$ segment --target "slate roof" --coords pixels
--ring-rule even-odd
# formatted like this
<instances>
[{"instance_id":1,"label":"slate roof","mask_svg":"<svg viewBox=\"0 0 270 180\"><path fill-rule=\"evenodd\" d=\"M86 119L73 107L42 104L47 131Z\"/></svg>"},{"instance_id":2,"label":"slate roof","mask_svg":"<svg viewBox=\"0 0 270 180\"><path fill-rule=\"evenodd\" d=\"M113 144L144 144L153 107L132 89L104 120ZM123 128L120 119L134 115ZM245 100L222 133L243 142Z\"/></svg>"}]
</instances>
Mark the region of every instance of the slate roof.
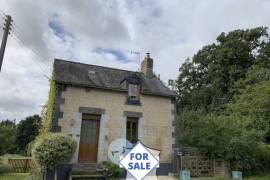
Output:
<instances>
[{"instance_id":1,"label":"slate roof","mask_svg":"<svg viewBox=\"0 0 270 180\"><path fill-rule=\"evenodd\" d=\"M156 77L151 78L147 78L143 73L112 68L93 65L74 62L59 59L55 59L54 64L55 79L59 83L87 87L92 87L96 88L113 90L118 91L127 91L126 87L121 83L124 79L135 73L141 76L143 80L142 87L142 94L149 94L173 97L177 95L167 87Z\"/></svg>"}]
</instances>

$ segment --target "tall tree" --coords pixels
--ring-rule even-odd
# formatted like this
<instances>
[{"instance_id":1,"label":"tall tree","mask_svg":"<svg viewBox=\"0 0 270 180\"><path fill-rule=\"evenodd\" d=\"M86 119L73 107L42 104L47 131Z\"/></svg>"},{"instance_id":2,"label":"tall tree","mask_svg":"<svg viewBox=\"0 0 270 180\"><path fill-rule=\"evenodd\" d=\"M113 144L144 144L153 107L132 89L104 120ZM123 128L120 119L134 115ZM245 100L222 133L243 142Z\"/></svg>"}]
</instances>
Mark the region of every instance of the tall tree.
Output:
<instances>
[{"instance_id":1,"label":"tall tree","mask_svg":"<svg viewBox=\"0 0 270 180\"><path fill-rule=\"evenodd\" d=\"M7 119L5 120L4 120L0 122L0 126L5 125L10 125L11 126L16 127L15 120L12 121L8 119Z\"/></svg>"},{"instance_id":2,"label":"tall tree","mask_svg":"<svg viewBox=\"0 0 270 180\"><path fill-rule=\"evenodd\" d=\"M187 107L195 110L203 108L208 112L219 112L224 110L225 106L232 98L235 92L233 90L234 83L240 79L245 77L245 75L248 70L253 64L257 63L259 52L268 52L268 46L266 46L268 39L267 28L262 27L245 30L237 30L227 33L229 34L221 33L217 38L217 42L204 47L193 56L192 60L189 59L179 68L180 74L177 81L177 86L180 94L179 107L183 108Z\"/></svg>"},{"instance_id":3,"label":"tall tree","mask_svg":"<svg viewBox=\"0 0 270 180\"><path fill-rule=\"evenodd\" d=\"M7 119L8 120L1 121L0 124L0 155L2 155L8 153L15 153L16 149L15 138L16 130L16 126L14 121L11 121Z\"/></svg>"},{"instance_id":4,"label":"tall tree","mask_svg":"<svg viewBox=\"0 0 270 180\"><path fill-rule=\"evenodd\" d=\"M35 139L35 138L39 133L39 131L42 125L42 121L40 116L38 115L35 115L31 116L25 118L27 119L20 121L20 123L18 125L16 135L16 144L17 144L19 149L21 152L25 152L26 148L26 147L28 144L29 143Z\"/></svg>"},{"instance_id":5,"label":"tall tree","mask_svg":"<svg viewBox=\"0 0 270 180\"><path fill-rule=\"evenodd\" d=\"M205 46L194 55L191 59L187 59L185 63L179 69L180 73L176 82L179 93L178 106L179 113L177 122L180 133L179 139L182 146L191 146L199 148L200 151L213 158L220 158L230 162L232 167L245 170L262 171L269 172L270 166L270 147L265 143L270 143L270 69L270 40L268 36L267 29L262 27L245 30L237 30L227 33L221 33L217 38L215 43Z\"/></svg>"}]
</instances>

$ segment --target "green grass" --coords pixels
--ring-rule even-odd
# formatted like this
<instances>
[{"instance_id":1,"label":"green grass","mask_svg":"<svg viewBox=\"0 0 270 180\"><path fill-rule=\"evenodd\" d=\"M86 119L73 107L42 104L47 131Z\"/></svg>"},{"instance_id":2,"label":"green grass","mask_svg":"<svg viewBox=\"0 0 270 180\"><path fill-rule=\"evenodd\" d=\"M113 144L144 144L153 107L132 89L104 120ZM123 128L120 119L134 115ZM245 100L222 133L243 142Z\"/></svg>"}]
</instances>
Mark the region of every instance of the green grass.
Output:
<instances>
[{"instance_id":1,"label":"green grass","mask_svg":"<svg viewBox=\"0 0 270 180\"><path fill-rule=\"evenodd\" d=\"M0 180L2 180L3 179L1 175L1 174L5 174L10 173L12 172L12 168L11 167L8 163L8 159L12 158L13 159L18 159L16 158L21 159L28 158L30 157L26 157L18 154L6 154L1 156L0 157ZM20 178L16 180L22 179Z\"/></svg>"},{"instance_id":2,"label":"green grass","mask_svg":"<svg viewBox=\"0 0 270 180\"><path fill-rule=\"evenodd\" d=\"M217 176L215 177L205 177L193 178L190 179L194 180L230 180L232 179L225 177L221 177Z\"/></svg>"},{"instance_id":3,"label":"green grass","mask_svg":"<svg viewBox=\"0 0 270 180\"><path fill-rule=\"evenodd\" d=\"M244 180L270 180L270 175L262 175L260 176L252 176L245 178L242 179ZM202 177L198 178L190 178L193 180L231 180L231 178L221 177Z\"/></svg>"},{"instance_id":4,"label":"green grass","mask_svg":"<svg viewBox=\"0 0 270 180\"><path fill-rule=\"evenodd\" d=\"M31 180L31 175L28 173L6 173L4 174L0 174L0 179L3 180Z\"/></svg>"},{"instance_id":5,"label":"green grass","mask_svg":"<svg viewBox=\"0 0 270 180\"><path fill-rule=\"evenodd\" d=\"M247 180L270 180L270 175L265 175L263 176L253 176L246 178L243 179Z\"/></svg>"}]
</instances>

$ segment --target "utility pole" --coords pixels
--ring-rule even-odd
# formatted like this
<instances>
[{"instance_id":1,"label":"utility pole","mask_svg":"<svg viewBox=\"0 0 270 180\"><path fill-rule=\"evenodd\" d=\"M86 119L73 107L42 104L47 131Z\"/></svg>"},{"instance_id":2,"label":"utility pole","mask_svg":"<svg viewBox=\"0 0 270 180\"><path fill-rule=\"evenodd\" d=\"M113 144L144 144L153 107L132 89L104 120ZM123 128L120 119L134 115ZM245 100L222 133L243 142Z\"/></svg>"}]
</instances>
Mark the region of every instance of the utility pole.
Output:
<instances>
[{"instance_id":1,"label":"utility pole","mask_svg":"<svg viewBox=\"0 0 270 180\"><path fill-rule=\"evenodd\" d=\"M7 41L8 36L10 33L11 25L12 19L10 15L6 15L5 21L4 28L3 27L4 31L2 41L0 51L0 72L1 70L1 69L3 61L5 49Z\"/></svg>"}]
</instances>

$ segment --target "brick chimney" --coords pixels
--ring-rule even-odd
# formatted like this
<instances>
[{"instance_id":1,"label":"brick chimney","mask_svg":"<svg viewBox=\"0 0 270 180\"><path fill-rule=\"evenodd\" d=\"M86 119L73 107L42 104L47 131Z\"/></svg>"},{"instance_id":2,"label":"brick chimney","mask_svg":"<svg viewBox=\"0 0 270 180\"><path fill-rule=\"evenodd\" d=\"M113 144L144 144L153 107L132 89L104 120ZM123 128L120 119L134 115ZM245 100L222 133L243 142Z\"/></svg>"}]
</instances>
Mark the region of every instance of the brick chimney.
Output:
<instances>
[{"instance_id":1,"label":"brick chimney","mask_svg":"<svg viewBox=\"0 0 270 180\"><path fill-rule=\"evenodd\" d=\"M141 71L144 75L145 74L146 77L150 77L150 79L153 75L153 60L150 56L150 53L146 53L146 57L144 59L141 64Z\"/></svg>"}]
</instances>

